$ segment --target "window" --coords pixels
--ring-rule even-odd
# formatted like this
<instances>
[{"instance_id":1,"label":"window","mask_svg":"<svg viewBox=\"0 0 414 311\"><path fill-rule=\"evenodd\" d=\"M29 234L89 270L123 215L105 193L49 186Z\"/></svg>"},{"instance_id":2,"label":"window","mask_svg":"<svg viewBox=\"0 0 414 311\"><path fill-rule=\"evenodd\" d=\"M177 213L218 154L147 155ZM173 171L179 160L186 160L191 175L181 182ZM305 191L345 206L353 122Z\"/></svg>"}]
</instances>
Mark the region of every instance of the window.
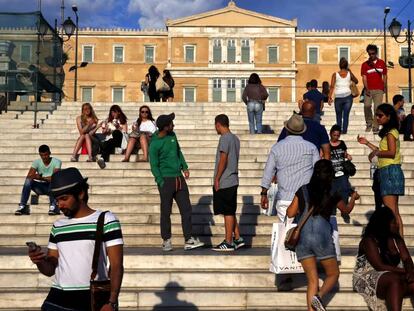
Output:
<instances>
[{"instance_id":1,"label":"window","mask_svg":"<svg viewBox=\"0 0 414 311\"><path fill-rule=\"evenodd\" d=\"M85 62L92 63L94 60L94 47L90 45L84 45L82 49L83 54L82 55L82 61Z\"/></svg>"},{"instance_id":2,"label":"window","mask_svg":"<svg viewBox=\"0 0 414 311\"><path fill-rule=\"evenodd\" d=\"M154 58L155 47L153 46L146 46L145 49L145 63L149 64L154 63Z\"/></svg>"},{"instance_id":3,"label":"window","mask_svg":"<svg viewBox=\"0 0 414 311\"><path fill-rule=\"evenodd\" d=\"M185 62L188 63L194 63L195 61L195 46L193 45L189 45L185 46Z\"/></svg>"},{"instance_id":4,"label":"window","mask_svg":"<svg viewBox=\"0 0 414 311\"><path fill-rule=\"evenodd\" d=\"M113 61L115 62L113 63L123 63L124 61L124 47L122 46L114 46L113 53L114 57Z\"/></svg>"},{"instance_id":5,"label":"window","mask_svg":"<svg viewBox=\"0 0 414 311\"><path fill-rule=\"evenodd\" d=\"M268 100L271 103L276 103L280 101L279 96L279 91L280 91L279 87L269 87L268 90L269 95Z\"/></svg>"},{"instance_id":6,"label":"window","mask_svg":"<svg viewBox=\"0 0 414 311\"><path fill-rule=\"evenodd\" d=\"M221 83L221 79L213 79L213 102L221 102L222 100L222 94Z\"/></svg>"},{"instance_id":7,"label":"window","mask_svg":"<svg viewBox=\"0 0 414 311\"><path fill-rule=\"evenodd\" d=\"M122 87L113 87L112 90L112 101L115 102L123 102L124 100L124 88Z\"/></svg>"},{"instance_id":8,"label":"window","mask_svg":"<svg viewBox=\"0 0 414 311\"><path fill-rule=\"evenodd\" d=\"M319 48L317 47L308 47L308 56L307 63L310 64L317 64L318 62L318 56Z\"/></svg>"},{"instance_id":9,"label":"window","mask_svg":"<svg viewBox=\"0 0 414 311\"><path fill-rule=\"evenodd\" d=\"M250 61L250 42L248 39L245 39L241 40L241 62L244 63L249 63Z\"/></svg>"},{"instance_id":10,"label":"window","mask_svg":"<svg viewBox=\"0 0 414 311\"><path fill-rule=\"evenodd\" d=\"M236 61L236 49L235 40L233 39L227 41L227 62L230 63L235 63Z\"/></svg>"},{"instance_id":11,"label":"window","mask_svg":"<svg viewBox=\"0 0 414 311\"><path fill-rule=\"evenodd\" d=\"M236 102L236 92L235 79L228 79L227 82L227 102Z\"/></svg>"},{"instance_id":12,"label":"window","mask_svg":"<svg viewBox=\"0 0 414 311\"><path fill-rule=\"evenodd\" d=\"M222 59L222 53L221 44L221 40L219 39L215 39L213 43L213 63L221 63Z\"/></svg>"},{"instance_id":13,"label":"window","mask_svg":"<svg viewBox=\"0 0 414 311\"><path fill-rule=\"evenodd\" d=\"M404 98L407 103L409 100L409 88L401 88L401 94Z\"/></svg>"},{"instance_id":14,"label":"window","mask_svg":"<svg viewBox=\"0 0 414 311\"><path fill-rule=\"evenodd\" d=\"M276 46L271 46L269 47L268 48L268 60L269 64L275 64L279 62L278 55L278 47Z\"/></svg>"},{"instance_id":15,"label":"window","mask_svg":"<svg viewBox=\"0 0 414 311\"><path fill-rule=\"evenodd\" d=\"M31 45L22 45L21 48L21 57L20 57L22 62L29 62L30 64L32 56Z\"/></svg>"},{"instance_id":16,"label":"window","mask_svg":"<svg viewBox=\"0 0 414 311\"><path fill-rule=\"evenodd\" d=\"M184 102L195 102L195 87L184 87Z\"/></svg>"},{"instance_id":17,"label":"window","mask_svg":"<svg viewBox=\"0 0 414 311\"><path fill-rule=\"evenodd\" d=\"M91 87L81 87L81 97L83 102L92 102L93 100L93 88Z\"/></svg>"},{"instance_id":18,"label":"window","mask_svg":"<svg viewBox=\"0 0 414 311\"><path fill-rule=\"evenodd\" d=\"M404 46L406 47L400 47L400 56L408 56L408 47Z\"/></svg>"},{"instance_id":19,"label":"window","mask_svg":"<svg viewBox=\"0 0 414 311\"><path fill-rule=\"evenodd\" d=\"M349 47L340 46L342 47L338 47L338 61L343 57L349 62L350 57L349 52Z\"/></svg>"},{"instance_id":20,"label":"window","mask_svg":"<svg viewBox=\"0 0 414 311\"><path fill-rule=\"evenodd\" d=\"M248 83L248 79L247 78L243 78L242 80L241 78L241 87L243 91L244 89L247 85Z\"/></svg>"}]
</instances>

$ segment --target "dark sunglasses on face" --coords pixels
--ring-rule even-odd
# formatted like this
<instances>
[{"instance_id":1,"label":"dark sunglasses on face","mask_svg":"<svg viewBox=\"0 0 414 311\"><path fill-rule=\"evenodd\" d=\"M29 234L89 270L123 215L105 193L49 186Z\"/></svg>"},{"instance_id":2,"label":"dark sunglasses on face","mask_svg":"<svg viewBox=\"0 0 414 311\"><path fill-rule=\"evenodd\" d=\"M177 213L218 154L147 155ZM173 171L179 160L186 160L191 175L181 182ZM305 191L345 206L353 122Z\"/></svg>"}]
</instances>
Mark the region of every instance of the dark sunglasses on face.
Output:
<instances>
[{"instance_id":1,"label":"dark sunglasses on face","mask_svg":"<svg viewBox=\"0 0 414 311\"><path fill-rule=\"evenodd\" d=\"M376 113L375 116L379 118L381 118L385 115L381 113L380 113Z\"/></svg>"},{"instance_id":2,"label":"dark sunglasses on face","mask_svg":"<svg viewBox=\"0 0 414 311\"><path fill-rule=\"evenodd\" d=\"M149 111L142 111L139 113L145 114L149 114Z\"/></svg>"}]
</instances>

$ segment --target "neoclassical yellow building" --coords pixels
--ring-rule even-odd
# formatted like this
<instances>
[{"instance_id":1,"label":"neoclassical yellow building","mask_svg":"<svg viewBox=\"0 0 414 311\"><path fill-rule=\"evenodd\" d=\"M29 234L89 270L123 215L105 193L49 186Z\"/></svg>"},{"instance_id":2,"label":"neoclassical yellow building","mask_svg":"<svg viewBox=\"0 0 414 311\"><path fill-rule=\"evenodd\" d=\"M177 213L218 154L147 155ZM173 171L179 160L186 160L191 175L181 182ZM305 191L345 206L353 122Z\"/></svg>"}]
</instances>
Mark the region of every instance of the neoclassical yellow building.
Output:
<instances>
[{"instance_id":1,"label":"neoclassical yellow building","mask_svg":"<svg viewBox=\"0 0 414 311\"><path fill-rule=\"evenodd\" d=\"M254 72L258 73L270 93L269 102L290 102L295 101L302 96L307 81L317 79L320 86L323 81L329 81L333 72L337 70L340 57L346 57L350 63L350 67L356 75L360 76L360 64L368 58L364 50L370 42L379 46L379 56L383 58L383 37L381 31L317 30L297 30L297 20L287 20L254 12L237 7L231 0L225 8L174 20L166 20L166 30L97 29L85 28L79 31L78 61L88 61L88 66L78 70L78 100L87 101L146 101L145 95L140 91L140 83L144 78L149 66L154 65L161 71L166 68L171 71L176 83L174 90L176 101L215 102L240 102L242 91L250 74ZM408 98L407 71L398 65L398 57L408 52L406 46L401 46L388 36L387 41L387 58L396 65L389 70L389 97L400 92ZM65 92L68 100L73 100L74 74L67 71L74 63L75 38L71 38L65 48L70 56L66 68Z\"/></svg>"}]
</instances>

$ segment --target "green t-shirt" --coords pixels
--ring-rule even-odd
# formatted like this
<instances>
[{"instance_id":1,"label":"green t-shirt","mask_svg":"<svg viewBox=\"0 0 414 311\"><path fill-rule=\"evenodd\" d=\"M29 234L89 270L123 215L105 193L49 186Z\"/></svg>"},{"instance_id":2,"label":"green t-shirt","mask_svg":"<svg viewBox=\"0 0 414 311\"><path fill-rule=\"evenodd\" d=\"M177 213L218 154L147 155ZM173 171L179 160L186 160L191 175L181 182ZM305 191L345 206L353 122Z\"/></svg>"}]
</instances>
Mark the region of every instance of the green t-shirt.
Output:
<instances>
[{"instance_id":1,"label":"green t-shirt","mask_svg":"<svg viewBox=\"0 0 414 311\"><path fill-rule=\"evenodd\" d=\"M52 157L50 162L48 166L46 166L40 158L33 161L32 166L37 172L37 173L42 175L42 177L49 177L53 174L55 169L60 169L62 163L59 159Z\"/></svg>"}]
</instances>

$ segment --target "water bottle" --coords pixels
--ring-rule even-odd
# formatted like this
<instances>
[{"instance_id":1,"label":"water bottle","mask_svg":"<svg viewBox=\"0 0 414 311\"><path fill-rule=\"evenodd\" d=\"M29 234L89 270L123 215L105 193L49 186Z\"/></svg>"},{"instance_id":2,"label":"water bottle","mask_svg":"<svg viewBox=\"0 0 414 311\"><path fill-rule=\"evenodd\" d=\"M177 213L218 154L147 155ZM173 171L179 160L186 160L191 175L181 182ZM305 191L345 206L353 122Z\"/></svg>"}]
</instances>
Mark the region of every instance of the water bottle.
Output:
<instances>
[{"instance_id":1,"label":"water bottle","mask_svg":"<svg viewBox=\"0 0 414 311\"><path fill-rule=\"evenodd\" d=\"M373 180L374 178L374 174L377 168L377 164L373 162L371 162L370 167L370 179Z\"/></svg>"}]
</instances>

